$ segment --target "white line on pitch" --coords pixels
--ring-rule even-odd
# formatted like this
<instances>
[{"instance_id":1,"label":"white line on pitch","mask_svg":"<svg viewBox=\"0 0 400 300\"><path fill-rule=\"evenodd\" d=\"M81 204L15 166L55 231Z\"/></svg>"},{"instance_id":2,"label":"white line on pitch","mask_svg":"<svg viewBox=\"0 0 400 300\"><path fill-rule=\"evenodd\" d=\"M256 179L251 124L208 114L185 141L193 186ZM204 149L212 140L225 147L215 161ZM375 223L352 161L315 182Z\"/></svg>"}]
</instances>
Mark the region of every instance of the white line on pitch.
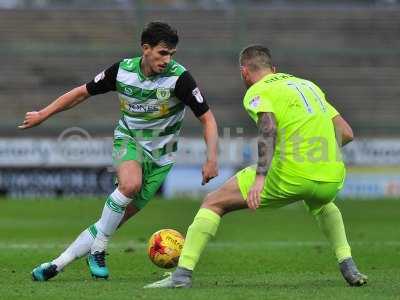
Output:
<instances>
[{"instance_id":1,"label":"white line on pitch","mask_svg":"<svg viewBox=\"0 0 400 300\"><path fill-rule=\"evenodd\" d=\"M320 241L271 241L249 242L244 241L238 242L230 242L210 242L208 245L209 248L253 248L284 247L306 247L329 246L328 242ZM57 243L14 243L0 242L0 249L42 249L65 248L69 245L63 242ZM120 242L110 243L109 248L114 249L124 249L128 248L139 249L143 249L148 246L144 243L133 242ZM394 246L400 246L400 241L387 241L373 242L355 241L350 243L350 245L357 246L383 246L387 247Z\"/></svg>"}]
</instances>

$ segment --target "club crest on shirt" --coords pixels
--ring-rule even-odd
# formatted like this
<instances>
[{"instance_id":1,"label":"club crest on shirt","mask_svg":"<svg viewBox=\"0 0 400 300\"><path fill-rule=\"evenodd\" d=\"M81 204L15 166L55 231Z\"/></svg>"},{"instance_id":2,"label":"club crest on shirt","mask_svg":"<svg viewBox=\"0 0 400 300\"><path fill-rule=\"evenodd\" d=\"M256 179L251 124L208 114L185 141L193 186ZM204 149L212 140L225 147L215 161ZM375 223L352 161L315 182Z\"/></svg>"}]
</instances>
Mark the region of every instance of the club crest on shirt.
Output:
<instances>
[{"instance_id":1,"label":"club crest on shirt","mask_svg":"<svg viewBox=\"0 0 400 300\"><path fill-rule=\"evenodd\" d=\"M249 105L253 108L257 108L259 106L260 102L260 96L257 96L255 97L251 100L250 101Z\"/></svg>"},{"instance_id":2,"label":"club crest on shirt","mask_svg":"<svg viewBox=\"0 0 400 300\"><path fill-rule=\"evenodd\" d=\"M195 97L197 102L199 103L203 103L204 100L198 87L196 87L192 92L193 96Z\"/></svg>"},{"instance_id":3,"label":"club crest on shirt","mask_svg":"<svg viewBox=\"0 0 400 300\"><path fill-rule=\"evenodd\" d=\"M166 100L170 98L171 93L169 88L157 88L156 92L156 96L158 100Z\"/></svg>"}]
</instances>

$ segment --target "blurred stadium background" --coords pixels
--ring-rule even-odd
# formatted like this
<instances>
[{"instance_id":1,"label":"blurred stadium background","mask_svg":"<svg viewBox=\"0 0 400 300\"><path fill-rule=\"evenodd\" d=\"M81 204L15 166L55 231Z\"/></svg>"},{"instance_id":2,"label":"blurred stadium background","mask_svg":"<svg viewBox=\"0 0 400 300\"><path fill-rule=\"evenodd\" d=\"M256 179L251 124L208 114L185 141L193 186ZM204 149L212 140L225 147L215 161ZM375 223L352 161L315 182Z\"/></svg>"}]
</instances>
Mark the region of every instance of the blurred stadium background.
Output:
<instances>
[{"instance_id":1,"label":"blurred stadium background","mask_svg":"<svg viewBox=\"0 0 400 300\"><path fill-rule=\"evenodd\" d=\"M176 59L191 70L211 105L219 124L221 139L221 175L208 189L215 187L241 166L255 160L254 138L256 130L241 106L243 89L238 68L237 57L241 48L250 43L261 43L271 47L274 61L279 70L313 80L324 88L330 100L353 126L357 140L345 148L344 153L350 168L347 183L342 195L348 197L398 197L400 193L400 123L399 88L400 50L400 6L397 0L377 1L309 1L159 0L145 1L123 0L99 0L95 2L86 0L0 0L0 105L1 109L0 144L0 193L5 196L104 195L112 188L111 151L111 136L120 112L116 95L109 94L93 98L77 108L59 114L37 128L27 131L18 131L16 127L27 111L40 109L61 94L78 85L87 82L102 70L121 58L131 57L140 53L139 34L144 25L151 20L168 21L178 29L181 40ZM200 172L204 148L201 138L201 128L189 110L184 125L178 163L163 189L165 197L187 193L202 194L207 188L199 188Z\"/></svg>"},{"instance_id":2,"label":"blurred stadium background","mask_svg":"<svg viewBox=\"0 0 400 300\"><path fill-rule=\"evenodd\" d=\"M400 152L400 38L400 0L301 1L178 0L0 0L0 299L110 299L110 295L116 299L267 299L321 299L399 299L400 289L399 240ZM312 219L301 206L293 205L274 214L264 210L255 214L245 211L226 216L216 238L210 243L196 273L195 288L190 291L142 291L141 286L159 278L163 274L146 259L145 242L154 231L168 227L185 232L198 208L198 202L188 201L214 188L241 167L256 160L255 142L256 129L242 108L241 100L244 93L237 60L240 49L250 43L263 43L271 48L274 61L279 70L313 80L324 89L332 103L353 126L356 140L344 148L344 155L349 167L347 179L338 204L343 214L353 252L362 271L371 276L367 288L348 289L340 276L330 249ZM112 280L91 284L83 260L76 262L50 284L37 285L28 278L33 266L55 257L73 240L80 231L98 218L105 197L113 188L113 170L110 165L113 129L119 117L119 104L115 94L94 97L78 107L55 116L40 126L27 131L19 131L17 127L27 111L40 109L71 88L89 81L102 70L120 59L140 54L139 34L144 25L151 20L167 21L178 29L181 39L176 59L191 70L215 113L221 138L220 176L207 186L200 187L204 147L199 124L190 111L186 114L177 163L164 185L159 197L115 235L110 246L111 255L107 260L112 271ZM172 204L163 199L175 199Z\"/></svg>"}]
</instances>

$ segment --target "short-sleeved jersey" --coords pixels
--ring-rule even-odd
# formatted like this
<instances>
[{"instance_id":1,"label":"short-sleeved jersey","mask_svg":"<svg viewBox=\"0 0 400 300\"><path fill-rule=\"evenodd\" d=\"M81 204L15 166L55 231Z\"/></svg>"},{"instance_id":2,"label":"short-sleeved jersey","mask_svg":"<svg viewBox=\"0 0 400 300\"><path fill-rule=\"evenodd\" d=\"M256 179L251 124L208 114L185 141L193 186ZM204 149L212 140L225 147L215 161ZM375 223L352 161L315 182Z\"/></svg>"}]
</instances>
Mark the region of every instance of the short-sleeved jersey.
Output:
<instances>
[{"instance_id":1,"label":"short-sleeved jersey","mask_svg":"<svg viewBox=\"0 0 400 300\"><path fill-rule=\"evenodd\" d=\"M244 98L243 104L252 119L257 123L259 112L273 112L277 125L277 140L273 160L271 166L280 172L322 182L339 182L343 180L345 171L340 151L336 139L332 118L339 114L333 106L328 103L322 90L313 82L282 73L268 74L249 88Z\"/></svg>"},{"instance_id":2,"label":"short-sleeved jersey","mask_svg":"<svg viewBox=\"0 0 400 300\"><path fill-rule=\"evenodd\" d=\"M195 115L199 117L209 110L208 106L191 74L181 65L172 60L162 73L148 78L141 72L141 56L129 59L125 59L113 65L99 74L90 82L86 86L89 94L93 95L105 93L111 91L117 91L120 102L121 117L114 133L115 139L134 139L155 163L161 166L173 163L175 159L179 135L185 111L185 105L189 106Z\"/></svg>"}]
</instances>

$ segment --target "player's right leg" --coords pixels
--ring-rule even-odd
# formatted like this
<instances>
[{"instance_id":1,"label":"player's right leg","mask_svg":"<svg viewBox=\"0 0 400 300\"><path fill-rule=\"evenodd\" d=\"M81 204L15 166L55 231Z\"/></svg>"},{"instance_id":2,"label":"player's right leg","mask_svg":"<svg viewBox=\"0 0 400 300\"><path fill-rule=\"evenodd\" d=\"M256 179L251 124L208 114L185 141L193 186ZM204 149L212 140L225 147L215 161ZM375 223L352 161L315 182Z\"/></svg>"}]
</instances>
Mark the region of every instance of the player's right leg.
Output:
<instances>
[{"instance_id":1,"label":"player's right leg","mask_svg":"<svg viewBox=\"0 0 400 300\"><path fill-rule=\"evenodd\" d=\"M217 190L211 193L206 196L200 209L188 229L183 249L179 260L178 267L170 276L163 280L145 286L145 288L162 288L185 287L190 287L192 280L192 273L199 260L200 256L211 237L215 236L222 216L227 213L236 210L247 208L247 203L244 199L240 190L236 176L230 179Z\"/></svg>"}]
</instances>

